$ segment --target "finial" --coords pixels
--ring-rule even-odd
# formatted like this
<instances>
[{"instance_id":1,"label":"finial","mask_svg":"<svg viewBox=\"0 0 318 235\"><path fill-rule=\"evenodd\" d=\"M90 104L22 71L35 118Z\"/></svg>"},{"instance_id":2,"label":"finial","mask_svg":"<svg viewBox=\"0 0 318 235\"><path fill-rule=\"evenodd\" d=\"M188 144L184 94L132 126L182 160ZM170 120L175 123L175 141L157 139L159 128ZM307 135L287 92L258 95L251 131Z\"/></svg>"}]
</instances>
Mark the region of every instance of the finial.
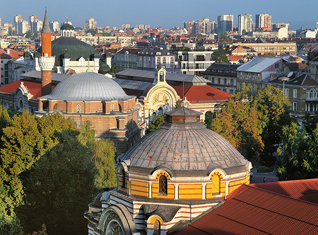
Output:
<instances>
[{"instance_id":1,"label":"finial","mask_svg":"<svg viewBox=\"0 0 318 235\"><path fill-rule=\"evenodd\" d=\"M88 70L87 68L86 72L91 72L89 65L89 60L88 63Z\"/></svg>"}]
</instances>

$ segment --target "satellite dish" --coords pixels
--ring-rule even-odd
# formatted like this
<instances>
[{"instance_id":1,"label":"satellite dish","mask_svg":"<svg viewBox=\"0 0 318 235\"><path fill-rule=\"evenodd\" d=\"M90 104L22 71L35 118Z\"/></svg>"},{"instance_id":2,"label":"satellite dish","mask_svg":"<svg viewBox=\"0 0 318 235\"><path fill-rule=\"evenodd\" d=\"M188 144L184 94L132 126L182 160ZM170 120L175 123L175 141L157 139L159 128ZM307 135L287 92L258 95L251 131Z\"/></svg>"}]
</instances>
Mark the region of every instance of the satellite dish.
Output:
<instances>
[{"instance_id":1,"label":"satellite dish","mask_svg":"<svg viewBox=\"0 0 318 235\"><path fill-rule=\"evenodd\" d=\"M290 78L293 74L293 72L289 72L287 76L288 77Z\"/></svg>"}]
</instances>

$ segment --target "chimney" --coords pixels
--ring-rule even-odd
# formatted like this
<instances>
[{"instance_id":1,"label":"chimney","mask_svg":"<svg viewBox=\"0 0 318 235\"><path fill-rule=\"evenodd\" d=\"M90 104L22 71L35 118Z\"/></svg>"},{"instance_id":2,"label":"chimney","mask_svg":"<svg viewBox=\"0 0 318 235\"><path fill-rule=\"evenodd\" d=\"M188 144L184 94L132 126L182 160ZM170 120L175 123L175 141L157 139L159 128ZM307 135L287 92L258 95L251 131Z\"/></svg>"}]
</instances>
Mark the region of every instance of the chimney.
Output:
<instances>
[{"instance_id":1,"label":"chimney","mask_svg":"<svg viewBox=\"0 0 318 235\"><path fill-rule=\"evenodd\" d=\"M7 47L6 52L9 56L10 52L10 49L8 48Z\"/></svg>"}]
</instances>

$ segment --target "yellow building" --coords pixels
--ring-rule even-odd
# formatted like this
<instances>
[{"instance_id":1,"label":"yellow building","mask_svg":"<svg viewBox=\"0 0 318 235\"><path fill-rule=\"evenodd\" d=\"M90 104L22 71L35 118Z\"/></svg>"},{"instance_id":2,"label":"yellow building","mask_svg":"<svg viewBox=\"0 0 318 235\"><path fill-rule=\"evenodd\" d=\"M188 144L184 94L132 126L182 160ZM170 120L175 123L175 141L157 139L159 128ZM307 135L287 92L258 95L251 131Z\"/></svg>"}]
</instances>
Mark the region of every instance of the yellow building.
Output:
<instances>
[{"instance_id":1,"label":"yellow building","mask_svg":"<svg viewBox=\"0 0 318 235\"><path fill-rule=\"evenodd\" d=\"M242 184L249 184L250 170L252 166L229 142L219 135L203 126L200 122L200 113L184 107L164 113L167 117L167 122L162 128L147 135L138 142L126 153L117 158L118 184L117 189L100 193L89 206L89 210L85 213L85 217L88 221L88 233L92 235L109 234L159 234L163 235L169 234L184 221L190 221L209 209L220 204L225 197Z\"/></svg>"}]
</instances>

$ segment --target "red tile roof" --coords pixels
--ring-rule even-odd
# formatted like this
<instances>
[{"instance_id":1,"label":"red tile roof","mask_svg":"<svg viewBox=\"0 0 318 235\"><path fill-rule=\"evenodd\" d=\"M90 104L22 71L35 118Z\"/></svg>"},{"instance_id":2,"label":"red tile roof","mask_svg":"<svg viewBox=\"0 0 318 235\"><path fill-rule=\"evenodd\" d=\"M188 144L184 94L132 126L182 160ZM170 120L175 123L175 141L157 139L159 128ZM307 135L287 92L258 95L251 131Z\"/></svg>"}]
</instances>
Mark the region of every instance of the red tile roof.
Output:
<instances>
[{"instance_id":1,"label":"red tile roof","mask_svg":"<svg viewBox=\"0 0 318 235\"><path fill-rule=\"evenodd\" d=\"M318 204L318 178L314 179L298 180L285 181L273 182L269 183L257 184L251 184L250 186L267 190L273 192L288 196L297 199L299 199Z\"/></svg>"},{"instance_id":2,"label":"red tile roof","mask_svg":"<svg viewBox=\"0 0 318 235\"><path fill-rule=\"evenodd\" d=\"M37 99L37 98L41 97L41 83L39 82L33 81L19 80L8 84L1 87L0 88L0 92L12 94L15 90L16 91L21 84L22 81L25 87L26 86L31 94L33 95L33 99ZM54 89L55 85L52 85L52 89Z\"/></svg>"},{"instance_id":3,"label":"red tile roof","mask_svg":"<svg viewBox=\"0 0 318 235\"><path fill-rule=\"evenodd\" d=\"M178 235L197 234L195 235L204 234L318 234L318 205L289 197L251 186L243 185L234 191L228 198L225 203L208 213L177 233Z\"/></svg>"},{"instance_id":4,"label":"red tile roof","mask_svg":"<svg viewBox=\"0 0 318 235\"><path fill-rule=\"evenodd\" d=\"M23 52L18 52L12 49L0 49L0 54L1 58L11 59L11 57L14 61L15 60L21 57L22 55L23 57ZM9 54L8 55L7 50L9 50Z\"/></svg>"},{"instance_id":5,"label":"red tile roof","mask_svg":"<svg viewBox=\"0 0 318 235\"><path fill-rule=\"evenodd\" d=\"M210 86L206 85L198 86L184 85L172 85L172 86L180 97L182 100L185 96L186 97L188 101L197 102L207 102L205 101L218 102L228 100L231 96L231 95L227 93Z\"/></svg>"}]
</instances>

